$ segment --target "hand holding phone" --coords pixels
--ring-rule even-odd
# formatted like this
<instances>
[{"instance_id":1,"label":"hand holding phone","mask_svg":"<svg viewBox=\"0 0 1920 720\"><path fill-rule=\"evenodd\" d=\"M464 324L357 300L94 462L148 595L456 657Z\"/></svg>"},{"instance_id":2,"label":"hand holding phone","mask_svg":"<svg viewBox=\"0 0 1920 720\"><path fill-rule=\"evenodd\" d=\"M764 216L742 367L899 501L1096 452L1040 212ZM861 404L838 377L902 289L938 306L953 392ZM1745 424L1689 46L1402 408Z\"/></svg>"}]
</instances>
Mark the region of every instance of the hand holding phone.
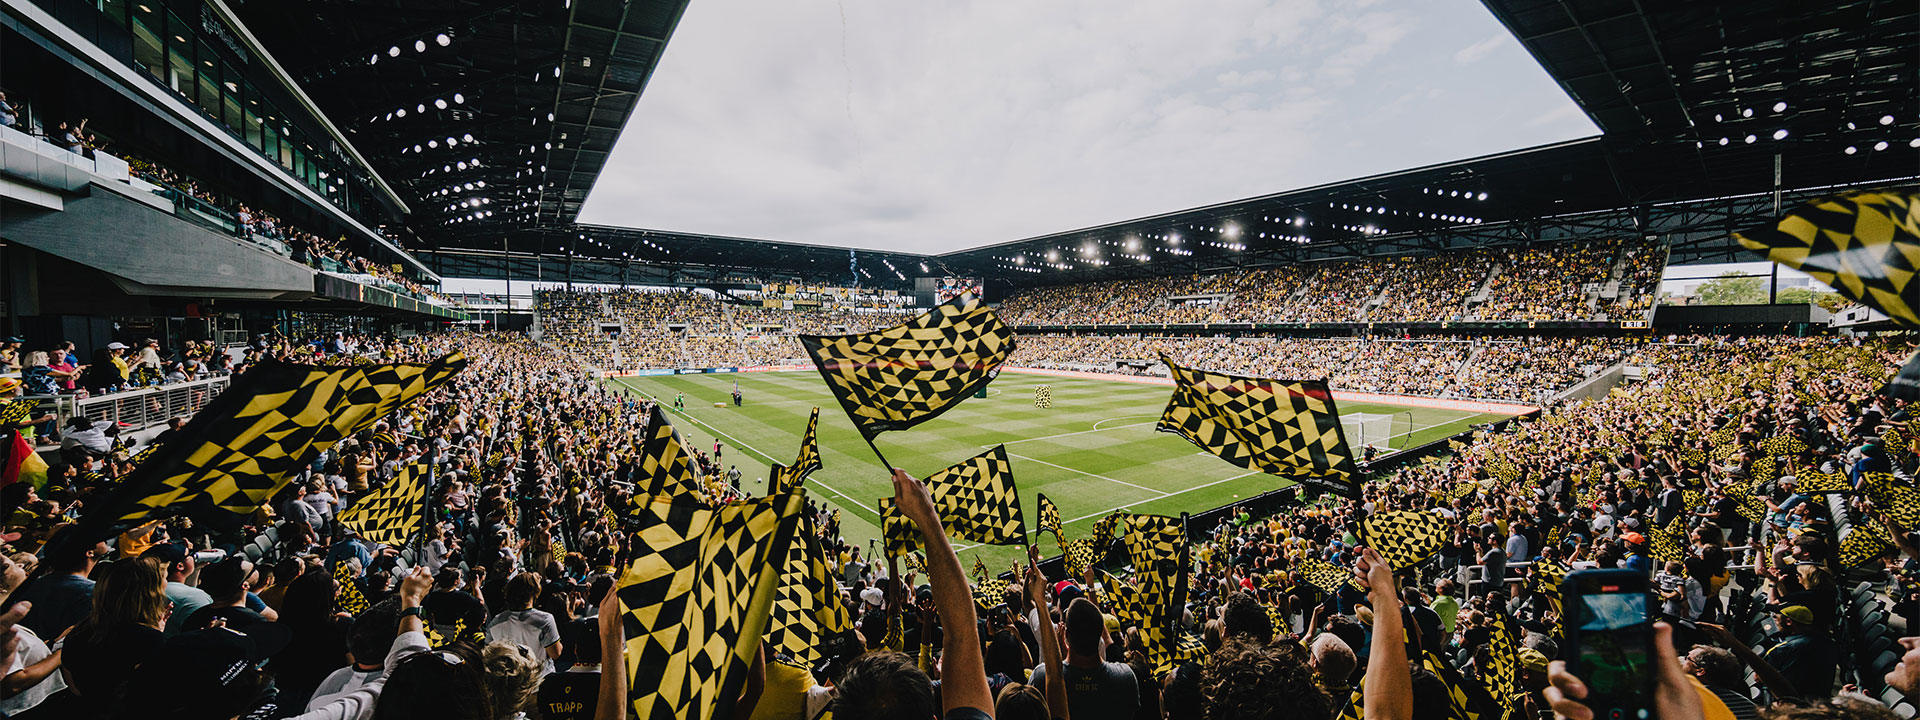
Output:
<instances>
[{"instance_id":1,"label":"hand holding phone","mask_svg":"<svg viewBox=\"0 0 1920 720\"><path fill-rule=\"evenodd\" d=\"M1672 720L1704 716L1702 701L1679 664L1673 641L1673 627L1664 622L1651 622L1650 578L1645 573L1623 570L1584 570L1570 573L1562 586L1567 638L1562 653L1571 660L1551 662L1549 673L1550 686L1543 693L1557 716L1573 720Z\"/></svg>"}]
</instances>

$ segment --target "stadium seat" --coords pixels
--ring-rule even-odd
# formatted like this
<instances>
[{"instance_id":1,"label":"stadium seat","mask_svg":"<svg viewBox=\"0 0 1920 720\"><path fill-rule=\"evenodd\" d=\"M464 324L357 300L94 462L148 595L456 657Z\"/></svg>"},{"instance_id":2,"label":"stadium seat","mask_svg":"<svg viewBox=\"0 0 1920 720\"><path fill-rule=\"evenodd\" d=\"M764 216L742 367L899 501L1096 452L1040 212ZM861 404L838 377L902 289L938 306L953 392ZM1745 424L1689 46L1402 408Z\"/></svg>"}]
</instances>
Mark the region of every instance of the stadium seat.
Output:
<instances>
[{"instance_id":1,"label":"stadium seat","mask_svg":"<svg viewBox=\"0 0 1920 720\"><path fill-rule=\"evenodd\" d=\"M249 544L242 547L241 550L248 560L257 563L262 558L262 552L260 548L257 544Z\"/></svg>"}]
</instances>

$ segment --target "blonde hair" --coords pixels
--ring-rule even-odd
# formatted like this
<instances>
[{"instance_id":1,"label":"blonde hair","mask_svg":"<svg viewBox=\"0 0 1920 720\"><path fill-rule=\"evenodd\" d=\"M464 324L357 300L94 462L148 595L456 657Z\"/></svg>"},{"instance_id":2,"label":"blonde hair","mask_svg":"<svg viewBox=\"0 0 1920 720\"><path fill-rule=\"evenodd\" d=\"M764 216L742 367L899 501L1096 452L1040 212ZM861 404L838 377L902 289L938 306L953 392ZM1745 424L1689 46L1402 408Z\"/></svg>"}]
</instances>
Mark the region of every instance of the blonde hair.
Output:
<instances>
[{"instance_id":1,"label":"blonde hair","mask_svg":"<svg viewBox=\"0 0 1920 720\"><path fill-rule=\"evenodd\" d=\"M45 351L41 350L36 350L27 354L24 365L27 367L31 367L50 364L49 354Z\"/></svg>"},{"instance_id":2,"label":"blonde hair","mask_svg":"<svg viewBox=\"0 0 1920 720\"><path fill-rule=\"evenodd\" d=\"M481 659L486 689L496 718L508 718L519 712L534 710L545 666L544 659L536 654L544 651L530 649L518 643L492 642L482 650Z\"/></svg>"}]
</instances>

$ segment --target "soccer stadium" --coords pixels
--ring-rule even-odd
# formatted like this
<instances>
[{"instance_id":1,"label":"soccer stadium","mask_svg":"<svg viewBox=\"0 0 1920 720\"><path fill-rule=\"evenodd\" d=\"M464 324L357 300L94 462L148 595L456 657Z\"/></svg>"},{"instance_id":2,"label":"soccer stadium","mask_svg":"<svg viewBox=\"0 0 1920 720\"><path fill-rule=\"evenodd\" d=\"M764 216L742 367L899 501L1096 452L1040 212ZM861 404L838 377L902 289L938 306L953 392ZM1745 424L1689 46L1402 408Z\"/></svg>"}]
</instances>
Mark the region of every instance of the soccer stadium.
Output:
<instances>
[{"instance_id":1,"label":"soccer stadium","mask_svg":"<svg viewBox=\"0 0 1920 720\"><path fill-rule=\"evenodd\" d=\"M638 0L0 0L0 613L0 717L171 720L1063 719L1101 720L1908 719L1920 697L1920 283L1920 6L1907 3L1203 0L1119 5Z\"/></svg>"}]
</instances>

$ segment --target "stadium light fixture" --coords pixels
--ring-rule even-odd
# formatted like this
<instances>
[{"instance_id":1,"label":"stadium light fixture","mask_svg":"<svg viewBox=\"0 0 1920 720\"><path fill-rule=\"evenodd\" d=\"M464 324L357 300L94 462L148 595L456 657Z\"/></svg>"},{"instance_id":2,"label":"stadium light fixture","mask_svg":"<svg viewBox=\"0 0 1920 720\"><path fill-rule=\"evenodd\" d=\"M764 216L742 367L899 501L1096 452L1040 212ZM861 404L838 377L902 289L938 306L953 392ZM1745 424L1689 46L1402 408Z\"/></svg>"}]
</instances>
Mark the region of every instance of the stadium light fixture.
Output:
<instances>
[{"instance_id":1,"label":"stadium light fixture","mask_svg":"<svg viewBox=\"0 0 1920 720\"><path fill-rule=\"evenodd\" d=\"M379 53L375 53L370 56L369 65L377 65L379 56Z\"/></svg>"},{"instance_id":2,"label":"stadium light fixture","mask_svg":"<svg viewBox=\"0 0 1920 720\"><path fill-rule=\"evenodd\" d=\"M406 117L407 112L404 108L400 108L395 111L395 116L402 118Z\"/></svg>"},{"instance_id":3,"label":"stadium light fixture","mask_svg":"<svg viewBox=\"0 0 1920 720\"><path fill-rule=\"evenodd\" d=\"M448 106L446 100L443 98L436 98L434 101L435 108L445 110Z\"/></svg>"},{"instance_id":4,"label":"stadium light fixture","mask_svg":"<svg viewBox=\"0 0 1920 720\"><path fill-rule=\"evenodd\" d=\"M1741 110L1741 116L1744 118L1751 118L1755 112L1750 108L1745 108Z\"/></svg>"},{"instance_id":5,"label":"stadium light fixture","mask_svg":"<svg viewBox=\"0 0 1920 720\"><path fill-rule=\"evenodd\" d=\"M391 46L387 52L390 57L398 57L400 54L400 48L397 46Z\"/></svg>"},{"instance_id":6,"label":"stadium light fixture","mask_svg":"<svg viewBox=\"0 0 1920 720\"><path fill-rule=\"evenodd\" d=\"M1752 134L1748 134L1744 139L1745 144L1752 144L1757 141L1757 136Z\"/></svg>"},{"instance_id":7,"label":"stadium light fixture","mask_svg":"<svg viewBox=\"0 0 1920 720\"><path fill-rule=\"evenodd\" d=\"M1890 114L1884 115L1880 118L1879 123L1884 126L1892 124L1895 119L1893 115Z\"/></svg>"},{"instance_id":8,"label":"stadium light fixture","mask_svg":"<svg viewBox=\"0 0 1920 720\"><path fill-rule=\"evenodd\" d=\"M1882 151L1886 150L1889 146L1888 142L1883 140L1878 142L1873 146L1875 151Z\"/></svg>"},{"instance_id":9,"label":"stadium light fixture","mask_svg":"<svg viewBox=\"0 0 1920 720\"><path fill-rule=\"evenodd\" d=\"M456 92L453 96L453 101L457 104L464 104L464 94Z\"/></svg>"},{"instance_id":10,"label":"stadium light fixture","mask_svg":"<svg viewBox=\"0 0 1920 720\"><path fill-rule=\"evenodd\" d=\"M1779 101L1772 107L1775 113L1784 112L1787 108L1787 103L1784 101Z\"/></svg>"},{"instance_id":11,"label":"stadium light fixture","mask_svg":"<svg viewBox=\"0 0 1920 720\"><path fill-rule=\"evenodd\" d=\"M1909 141L1909 147L1916 148L1920 148L1920 138L1916 138Z\"/></svg>"},{"instance_id":12,"label":"stadium light fixture","mask_svg":"<svg viewBox=\"0 0 1920 720\"><path fill-rule=\"evenodd\" d=\"M1730 141L1728 137L1723 137L1719 139L1718 144L1721 146L1727 146Z\"/></svg>"},{"instance_id":13,"label":"stadium light fixture","mask_svg":"<svg viewBox=\"0 0 1920 720\"><path fill-rule=\"evenodd\" d=\"M450 46L451 38L448 34L443 32L436 35L435 37L435 41L439 46L444 47Z\"/></svg>"},{"instance_id":14,"label":"stadium light fixture","mask_svg":"<svg viewBox=\"0 0 1920 720\"><path fill-rule=\"evenodd\" d=\"M1478 194L1477 199L1480 201L1484 201L1488 199L1488 195L1485 191Z\"/></svg>"},{"instance_id":15,"label":"stadium light fixture","mask_svg":"<svg viewBox=\"0 0 1920 720\"><path fill-rule=\"evenodd\" d=\"M416 40L414 47L417 53L424 53L427 47L424 40Z\"/></svg>"},{"instance_id":16,"label":"stadium light fixture","mask_svg":"<svg viewBox=\"0 0 1920 720\"><path fill-rule=\"evenodd\" d=\"M1779 129L1774 132L1772 136L1774 140L1782 140L1788 137L1788 131L1785 129Z\"/></svg>"}]
</instances>

